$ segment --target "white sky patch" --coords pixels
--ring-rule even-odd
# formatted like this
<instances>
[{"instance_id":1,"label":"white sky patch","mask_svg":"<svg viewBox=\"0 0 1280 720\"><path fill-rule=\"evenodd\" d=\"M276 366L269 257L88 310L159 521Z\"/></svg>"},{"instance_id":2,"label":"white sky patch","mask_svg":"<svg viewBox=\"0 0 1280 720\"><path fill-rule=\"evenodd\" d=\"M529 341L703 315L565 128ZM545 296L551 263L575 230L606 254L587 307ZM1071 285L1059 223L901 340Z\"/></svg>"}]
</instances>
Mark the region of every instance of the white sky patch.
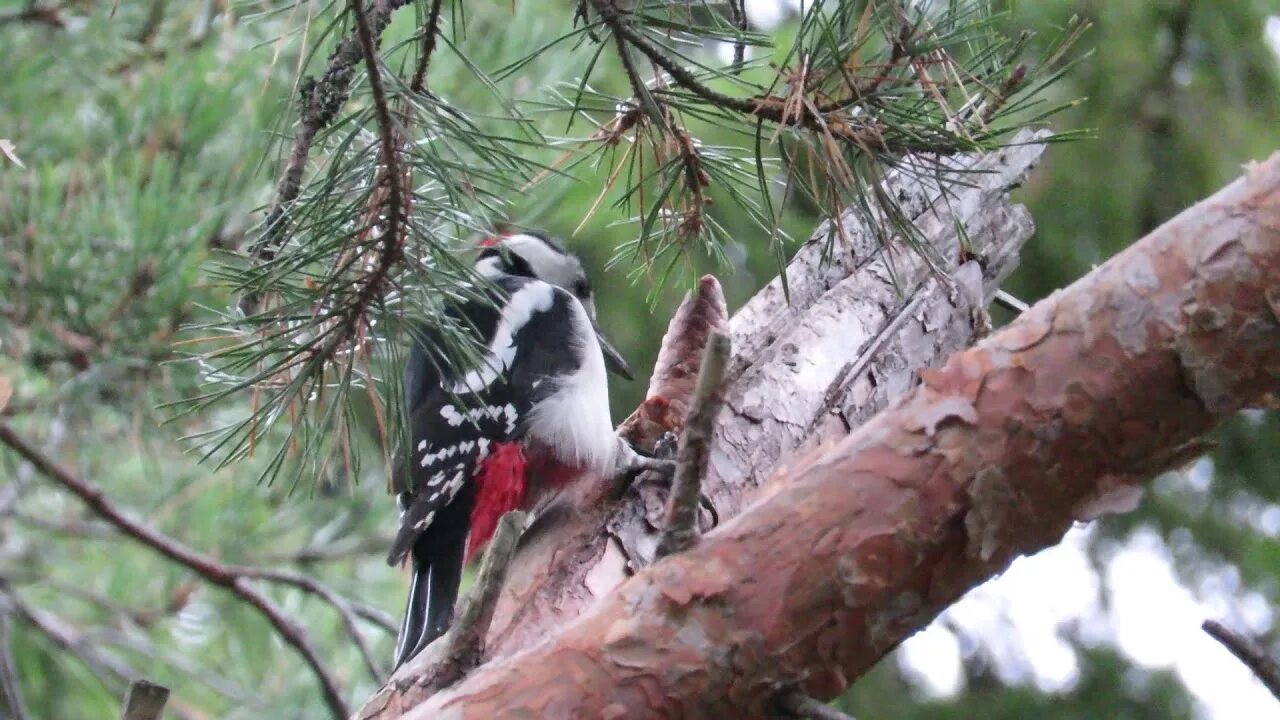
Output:
<instances>
[{"instance_id":1,"label":"white sky patch","mask_svg":"<svg viewBox=\"0 0 1280 720\"><path fill-rule=\"evenodd\" d=\"M747 17L752 26L767 30L775 28L786 16L788 2L779 0L745 0L744 6Z\"/></svg>"},{"instance_id":2,"label":"white sky patch","mask_svg":"<svg viewBox=\"0 0 1280 720\"><path fill-rule=\"evenodd\" d=\"M1067 691L1078 680L1079 668L1074 648L1059 632L1069 625L1085 644L1113 644L1137 666L1155 670L1173 670L1200 704L1199 715L1208 720L1280 717L1274 700L1258 680L1238 661L1199 628L1204 619L1214 618L1246 633L1261 634L1271 627L1275 615L1263 596L1245 590L1234 568L1207 576L1195 593L1178 583L1165 543L1152 531L1140 531L1107 561L1103 572L1108 602L1106 611L1102 601L1103 584L1084 553L1092 528L1079 526L1069 532L1063 542L1032 557L1017 559L1005 574L973 590L925 630L905 642L898 660L906 673L928 696L945 697L964 692L961 659L975 650L963 636L979 639L986 647L997 675L1007 683L1032 683L1043 691Z\"/></svg>"},{"instance_id":3,"label":"white sky patch","mask_svg":"<svg viewBox=\"0 0 1280 720\"><path fill-rule=\"evenodd\" d=\"M1206 717L1217 719L1279 717L1274 700L1245 666L1199 628L1203 619L1231 614L1262 621L1250 592L1240 596L1241 588L1234 572L1208 577L1201 585L1203 603L1177 581L1164 543L1152 532L1141 532L1108 563L1107 576L1111 594L1111 618L1118 647L1136 663L1150 668L1173 669L1189 690L1205 704ZM1229 617L1227 625L1239 628L1239 617ZM1256 633L1263 628L1243 628Z\"/></svg>"},{"instance_id":4,"label":"white sky patch","mask_svg":"<svg viewBox=\"0 0 1280 720\"><path fill-rule=\"evenodd\" d=\"M903 644L897 656L903 673L930 697L951 697L964 690L960 644L956 636L941 623L935 622Z\"/></svg>"}]
</instances>

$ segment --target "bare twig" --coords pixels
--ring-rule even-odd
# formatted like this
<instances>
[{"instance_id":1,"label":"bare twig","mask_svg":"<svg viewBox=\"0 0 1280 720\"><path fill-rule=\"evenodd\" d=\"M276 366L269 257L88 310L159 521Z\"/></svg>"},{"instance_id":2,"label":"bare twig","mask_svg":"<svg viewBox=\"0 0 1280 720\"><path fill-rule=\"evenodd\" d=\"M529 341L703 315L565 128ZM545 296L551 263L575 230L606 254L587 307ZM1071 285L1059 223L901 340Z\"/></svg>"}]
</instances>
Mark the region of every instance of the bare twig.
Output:
<instances>
[{"instance_id":1,"label":"bare twig","mask_svg":"<svg viewBox=\"0 0 1280 720\"><path fill-rule=\"evenodd\" d=\"M139 679L132 682L125 697L121 720L159 720L169 697L170 692L167 687L155 684L143 679Z\"/></svg>"},{"instance_id":2,"label":"bare twig","mask_svg":"<svg viewBox=\"0 0 1280 720\"><path fill-rule=\"evenodd\" d=\"M1202 629L1221 644L1235 656L1258 678L1277 700L1280 700L1280 663L1273 659L1254 641L1233 631L1214 620L1207 620L1202 623Z\"/></svg>"},{"instance_id":3,"label":"bare twig","mask_svg":"<svg viewBox=\"0 0 1280 720\"><path fill-rule=\"evenodd\" d=\"M447 660L444 677L439 680L441 688L451 685L480 663L484 650L484 640L492 620L495 607L504 583L510 562L527 519L527 512L512 511L505 514L499 523L485 553L475 584L466 603L449 635Z\"/></svg>"},{"instance_id":4,"label":"bare twig","mask_svg":"<svg viewBox=\"0 0 1280 720\"><path fill-rule=\"evenodd\" d=\"M676 460L676 470L668 503L666 523L655 555L661 557L682 551L693 545L697 538L702 479L706 473L714 422L724 401L720 391L731 352L729 337L721 331L713 331L708 339L684 431L681 437Z\"/></svg>"},{"instance_id":5,"label":"bare twig","mask_svg":"<svg viewBox=\"0 0 1280 720\"><path fill-rule=\"evenodd\" d=\"M778 698L778 706L789 715L798 718L807 718L811 720L855 720L852 716L837 710L820 701L797 690L781 693Z\"/></svg>"},{"instance_id":6,"label":"bare twig","mask_svg":"<svg viewBox=\"0 0 1280 720\"><path fill-rule=\"evenodd\" d=\"M14 450L41 473L59 484L76 496L95 513L127 536L167 558L195 572L209 583L226 589L254 608L266 618L283 640L300 654L320 683L326 704L335 718L346 719L348 712L334 676L316 652L304 630L286 616L283 610L251 586L246 575L207 556L190 549L173 539L130 518L108 501L101 490L57 464L16 434L7 424L0 423L0 441Z\"/></svg>"},{"instance_id":7,"label":"bare twig","mask_svg":"<svg viewBox=\"0 0 1280 720\"><path fill-rule=\"evenodd\" d=\"M494 610L506 580L507 571L528 516L524 511L511 511L502 517L488 545L474 584L466 602L449 631L399 669L375 696L358 711L355 717L361 719L398 716L411 706L404 695L410 693L413 703L451 686L479 663L485 651L484 641L493 618Z\"/></svg>"},{"instance_id":8,"label":"bare twig","mask_svg":"<svg viewBox=\"0 0 1280 720\"><path fill-rule=\"evenodd\" d=\"M10 617L9 612L0 612L0 691L3 695L3 708L13 720L27 720L30 716L27 711L18 681L15 662L12 655Z\"/></svg>"}]
</instances>

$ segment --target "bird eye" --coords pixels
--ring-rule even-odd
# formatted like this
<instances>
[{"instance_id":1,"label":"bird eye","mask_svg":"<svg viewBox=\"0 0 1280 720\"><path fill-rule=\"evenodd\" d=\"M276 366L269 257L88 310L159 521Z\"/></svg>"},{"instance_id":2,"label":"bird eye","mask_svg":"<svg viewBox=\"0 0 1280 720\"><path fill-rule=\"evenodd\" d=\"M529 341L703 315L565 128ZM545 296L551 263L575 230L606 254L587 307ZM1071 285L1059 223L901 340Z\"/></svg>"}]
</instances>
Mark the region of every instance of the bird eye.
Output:
<instances>
[{"instance_id":1,"label":"bird eye","mask_svg":"<svg viewBox=\"0 0 1280 720\"><path fill-rule=\"evenodd\" d=\"M591 288L589 282L584 278L580 278L574 282L572 289L573 294L580 299L584 299L590 296L591 292Z\"/></svg>"}]
</instances>

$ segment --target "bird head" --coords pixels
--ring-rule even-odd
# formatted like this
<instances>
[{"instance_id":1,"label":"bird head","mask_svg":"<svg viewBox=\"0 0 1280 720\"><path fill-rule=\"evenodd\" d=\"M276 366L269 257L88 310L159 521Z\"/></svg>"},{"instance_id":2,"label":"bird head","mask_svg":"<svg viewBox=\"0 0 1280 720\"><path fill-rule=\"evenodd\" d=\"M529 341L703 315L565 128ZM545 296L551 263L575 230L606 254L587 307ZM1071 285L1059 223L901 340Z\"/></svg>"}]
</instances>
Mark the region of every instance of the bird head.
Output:
<instances>
[{"instance_id":1,"label":"bird head","mask_svg":"<svg viewBox=\"0 0 1280 720\"><path fill-rule=\"evenodd\" d=\"M562 243L551 237L537 232L523 231L483 240L480 244L481 252L476 262L476 271L483 276L492 277L502 274L535 278L562 288L572 294L584 308L595 330L608 370L629 380L633 378L628 364L600 329L597 323L593 289L580 260L566 249Z\"/></svg>"}]
</instances>

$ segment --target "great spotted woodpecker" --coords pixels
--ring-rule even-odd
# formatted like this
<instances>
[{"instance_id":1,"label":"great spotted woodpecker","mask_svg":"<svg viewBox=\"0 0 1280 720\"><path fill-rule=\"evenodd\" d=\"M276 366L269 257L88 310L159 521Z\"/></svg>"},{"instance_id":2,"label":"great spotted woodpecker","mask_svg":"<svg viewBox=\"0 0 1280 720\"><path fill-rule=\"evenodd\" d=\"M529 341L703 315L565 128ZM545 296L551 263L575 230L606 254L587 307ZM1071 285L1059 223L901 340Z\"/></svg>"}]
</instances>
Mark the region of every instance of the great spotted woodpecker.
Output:
<instances>
[{"instance_id":1,"label":"great spotted woodpecker","mask_svg":"<svg viewBox=\"0 0 1280 720\"><path fill-rule=\"evenodd\" d=\"M412 575L407 606L396 645L395 666L401 666L449 628L465 563L488 542L505 511L531 508L551 491L585 473L615 474L644 466L646 461L615 436L609 408L606 368L630 379L629 367L596 328L592 291L580 262L553 239L537 234L521 232L485 242L476 264L477 273L495 285L499 299L495 304L478 301L463 304L457 311L478 336L482 356L474 367L448 370L428 337L415 340L405 368L406 407L410 410L410 449L398 453L392 484L399 497L401 524L387 560L395 566L411 555Z\"/></svg>"}]
</instances>

